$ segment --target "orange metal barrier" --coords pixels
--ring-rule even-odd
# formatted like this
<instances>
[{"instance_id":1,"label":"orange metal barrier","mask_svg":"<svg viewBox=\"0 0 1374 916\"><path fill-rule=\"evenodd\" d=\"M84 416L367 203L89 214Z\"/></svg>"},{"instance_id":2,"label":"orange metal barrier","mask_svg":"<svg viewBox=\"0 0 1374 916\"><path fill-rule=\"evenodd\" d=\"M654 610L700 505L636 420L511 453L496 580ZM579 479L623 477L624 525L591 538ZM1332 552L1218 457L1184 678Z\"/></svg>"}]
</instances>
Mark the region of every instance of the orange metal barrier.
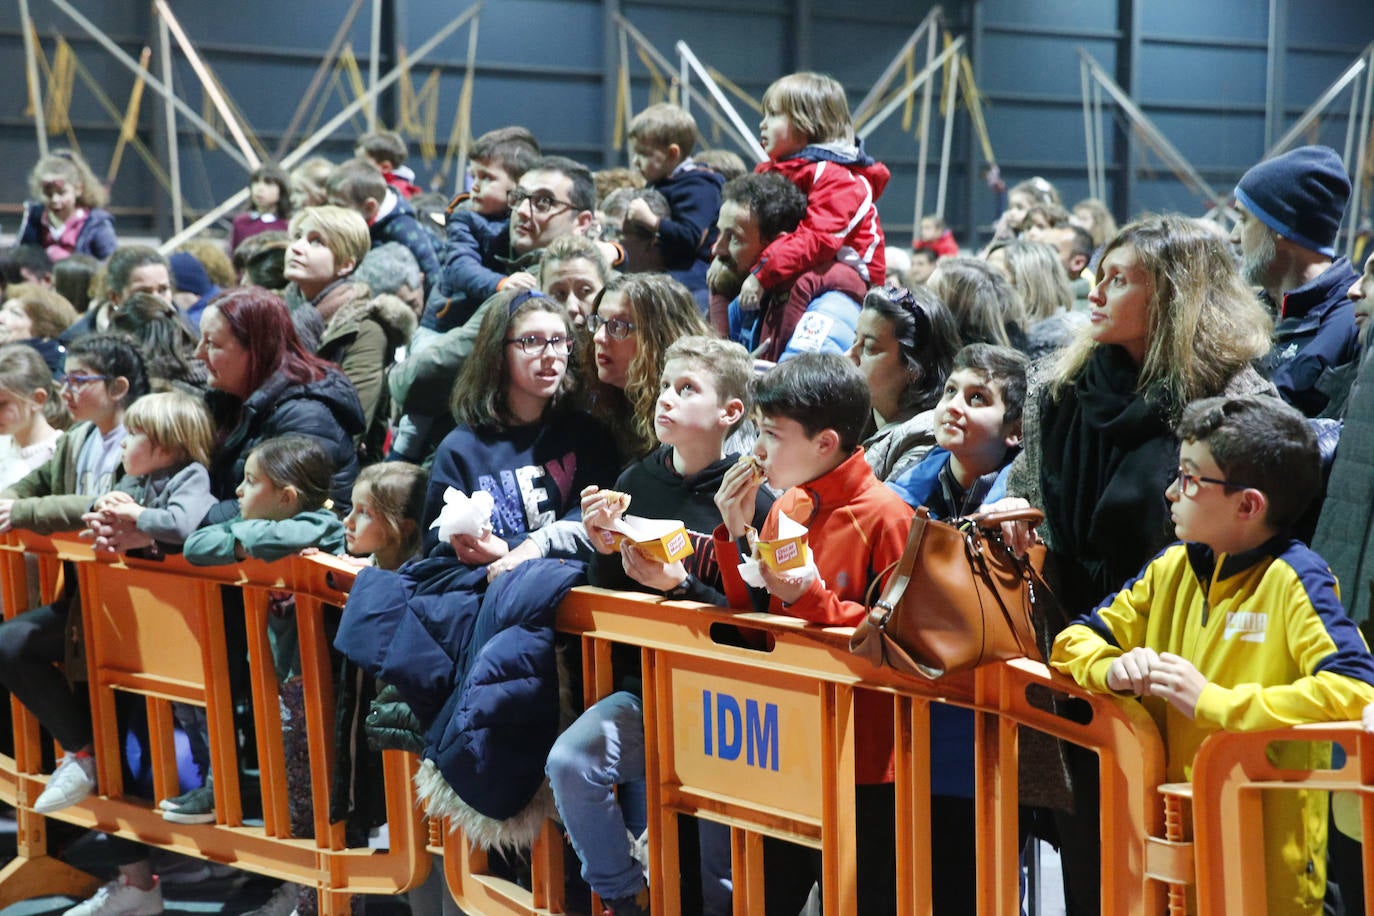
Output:
<instances>
[{"instance_id":1,"label":"orange metal barrier","mask_svg":"<svg viewBox=\"0 0 1374 916\"><path fill-rule=\"evenodd\" d=\"M177 557L156 561L95 556L87 544L69 536L50 539L13 531L0 541L0 581L7 618L29 607L29 584L24 555L39 556L39 594L46 601L79 583L61 583L64 560L78 573L87 651L99 794L51 816L160 847L318 888L322 913L346 912L351 894L398 894L422 881L429 869L424 822L416 810L413 755L387 751L384 778L390 849L344 848L343 825L328 822L328 790L334 751L334 703L322 607L342 604L356 570L327 556L295 557L269 564L251 560L235 566L196 568ZM189 703L206 709L213 767L217 824L184 826L163 820L151 801L124 796L120 763L122 749L115 721L115 690L144 697L147 707L153 780L157 800L179 794L171 702ZM47 856L43 817L31 810L45 783L39 725L18 701L13 701L15 757L0 759L0 797L17 808L19 855L0 874L0 905L41 893L87 894L97 882ZM277 681L265 633L269 591L295 593L313 786L314 839L291 839ZM249 662L263 798L263 827L244 825L220 588L242 589L249 637Z\"/></svg>"},{"instance_id":2,"label":"orange metal barrier","mask_svg":"<svg viewBox=\"0 0 1374 916\"><path fill-rule=\"evenodd\" d=\"M822 850L826 914L857 913L853 812L854 776L853 698L856 687L895 694L894 730L897 740L897 850L900 912L928 913L931 905L929 855L929 704L947 701L977 711L978 904L980 913L1019 913L1016 743L1018 726L1029 726L1092 749L1099 755L1102 784L1104 914L1160 913L1165 889L1146 875L1146 838L1161 833L1164 816L1154 794L1165 773L1159 733L1140 705L1085 693L1036 662L1016 661L927 685L876 668L848 653L848 629L822 630L790 618L746 614L591 588L579 588L560 607L559 629L582 636L585 700L590 703L611 693L610 647L620 641L642 649L653 911L679 913L676 814L688 814L731 825L736 914L762 912L762 837L773 836ZM466 911L491 915L563 913L560 846L552 828L536 847L531 891L485 874L485 860L457 832L444 835L445 871L453 896ZM1078 696L1092 704L1092 721L1083 726L1031 705L1026 689L1037 686ZM765 652L720 643L713 635L732 625L757 631ZM725 759L706 737L722 725L705 719L721 710L729 716L734 759Z\"/></svg>"},{"instance_id":3,"label":"orange metal barrier","mask_svg":"<svg viewBox=\"0 0 1374 916\"><path fill-rule=\"evenodd\" d=\"M1334 723L1302 726L1281 730L1245 733L1220 732L1208 737L1199 750L1193 768L1193 816L1198 876L1197 909L1200 916L1249 916L1267 913L1262 795L1267 792L1303 789L1352 792L1359 797L1363 837L1374 838L1374 736L1364 732L1358 723ZM1281 741L1329 741L1341 746L1348 758L1341 769L1299 771L1277 768L1268 759L1269 744ZM1374 901L1374 843L1363 844L1364 896Z\"/></svg>"},{"instance_id":4,"label":"orange metal barrier","mask_svg":"<svg viewBox=\"0 0 1374 916\"><path fill-rule=\"evenodd\" d=\"M854 691L875 690L894 696L898 889L901 913L929 913L931 906L929 754L929 704L947 702L976 713L977 900L979 913L1019 913L1017 729L1031 727L1096 752L1101 772L1103 914L1157 913L1182 911L1196 875L1197 910L1204 915L1265 913L1260 792L1300 786L1358 792L1365 830L1374 832L1374 738L1348 723L1275 732L1214 735L1198 753L1193 786L1163 786L1164 754L1157 731L1140 704L1087 693L1026 659L927 684L872 666L848 653L848 629L817 629L794 619L738 613L633 594L580 587L560 607L558 628L579 638L583 656L583 700L589 704L612 692L611 650L615 642L639 646L643 665L652 899L657 913L679 913L676 816L683 813L731 826L736 914L762 911L764 836L777 837L822 851L825 913L851 916L858 911L854 822ZM265 634L269 591L296 593L313 786L328 786L333 759L333 700L322 609L343 603L355 570L325 555L197 569L176 558L160 561L96 557L83 541L12 532L0 538L0 592L8 616L79 585L86 634L100 794L53 816L178 852L317 887L323 913L342 913L352 893L397 894L418 884L430 868L429 852L443 854L448 889L467 912L492 916L563 913L563 860L559 827L549 821L531 852L530 888L491 875L484 853L444 824L426 824L415 807L413 755L385 753L390 850L345 849L342 825L329 823L327 791L312 793L316 839L290 838L277 682ZM218 823L180 826L163 820L149 801L124 796L113 700L116 690L145 698L156 798L177 794L171 701L204 706L211 740ZM46 855L45 819L31 809L45 782L39 725L14 701L14 757L0 757L0 798L17 807L19 855L0 872L0 905L43 893L89 894L96 880ZM238 780L221 589L242 589L263 793L263 826L245 826ZM1264 748L1274 740L1336 740L1349 756L1343 770L1294 773L1269 766ZM1069 721L1030 702L1032 690L1055 691L1085 699L1093 714L1086 724ZM1374 900L1374 853L1366 853L1366 894ZM736 627L747 632L756 650L721 637ZM63 583L64 562L80 582Z\"/></svg>"}]
</instances>

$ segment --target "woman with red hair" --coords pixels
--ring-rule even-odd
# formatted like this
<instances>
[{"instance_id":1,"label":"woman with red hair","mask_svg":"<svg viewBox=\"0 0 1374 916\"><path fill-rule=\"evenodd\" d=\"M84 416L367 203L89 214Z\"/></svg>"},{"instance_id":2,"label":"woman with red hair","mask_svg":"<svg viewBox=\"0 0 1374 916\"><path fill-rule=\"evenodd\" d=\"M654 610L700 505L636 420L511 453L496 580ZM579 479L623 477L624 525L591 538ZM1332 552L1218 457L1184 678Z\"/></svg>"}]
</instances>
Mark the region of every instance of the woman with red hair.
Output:
<instances>
[{"instance_id":1,"label":"woman with red hair","mask_svg":"<svg viewBox=\"0 0 1374 916\"><path fill-rule=\"evenodd\" d=\"M235 288L212 299L201 316L201 338L195 354L207 366L207 401L215 421L219 443L210 468L212 490L221 501L206 518L207 524L226 520L238 513L235 489L242 478L248 452L260 441L285 434L301 434L320 440L334 463L331 493L335 510L345 510L359 466L353 439L363 430L363 412L353 383L335 366L310 353L300 342L282 298L272 292L252 286Z\"/></svg>"}]
</instances>

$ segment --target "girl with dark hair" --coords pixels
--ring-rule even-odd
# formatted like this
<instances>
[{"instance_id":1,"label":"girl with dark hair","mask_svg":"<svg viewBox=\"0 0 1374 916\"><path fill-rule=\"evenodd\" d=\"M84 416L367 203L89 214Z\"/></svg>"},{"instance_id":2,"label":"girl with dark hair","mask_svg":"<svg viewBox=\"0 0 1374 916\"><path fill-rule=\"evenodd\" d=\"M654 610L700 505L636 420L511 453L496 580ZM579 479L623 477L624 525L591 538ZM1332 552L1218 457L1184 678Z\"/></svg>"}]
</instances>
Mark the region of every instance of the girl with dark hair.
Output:
<instances>
[{"instance_id":1,"label":"girl with dark hair","mask_svg":"<svg viewBox=\"0 0 1374 916\"><path fill-rule=\"evenodd\" d=\"M867 379L872 402L873 430L863 442L866 458L879 480L891 480L920 461L935 444L934 409L961 342L953 317L934 293L922 287L911 289L875 288L866 295L858 321L855 343L847 353Z\"/></svg>"},{"instance_id":2,"label":"girl with dark hair","mask_svg":"<svg viewBox=\"0 0 1374 916\"><path fill-rule=\"evenodd\" d=\"M198 342L182 317L168 301L150 294L138 293L130 296L112 313L110 331L126 334L138 343L144 356L153 391L180 390L198 395L204 392L206 384L206 367L192 356Z\"/></svg>"},{"instance_id":3,"label":"girl with dark hair","mask_svg":"<svg viewBox=\"0 0 1374 916\"><path fill-rule=\"evenodd\" d=\"M589 483L610 484L620 464L609 435L589 418L569 408L567 396L574 382L568 373L574 327L565 307L541 293L510 291L492 298L454 391L451 406L459 426L444 439L436 453L421 525L427 555L451 552L464 564L486 566L526 539L529 533L578 509L580 490ZM467 495L479 489L490 493L495 504L490 531L483 537L459 536L450 544L441 544L429 524L437 518L449 486Z\"/></svg>"},{"instance_id":4,"label":"girl with dark hair","mask_svg":"<svg viewBox=\"0 0 1374 916\"><path fill-rule=\"evenodd\" d=\"M318 439L334 465L331 492L336 508L345 511L359 464L353 442L363 429L363 413L354 387L339 369L307 351L301 344L283 300L274 293L255 287L239 287L217 296L205 309L201 323L201 339L194 356L206 365L208 386L207 402L215 421L219 445L211 465L212 490L220 501L207 518L214 523L236 515L239 506L234 491L243 475L248 453L258 442L292 432Z\"/></svg>"},{"instance_id":5,"label":"girl with dark hair","mask_svg":"<svg viewBox=\"0 0 1374 916\"><path fill-rule=\"evenodd\" d=\"M250 210L233 217L229 251L234 252L241 242L250 237L265 231L284 230L292 211L290 181L288 174L279 166L271 162L265 162L252 172L249 180Z\"/></svg>"}]
</instances>

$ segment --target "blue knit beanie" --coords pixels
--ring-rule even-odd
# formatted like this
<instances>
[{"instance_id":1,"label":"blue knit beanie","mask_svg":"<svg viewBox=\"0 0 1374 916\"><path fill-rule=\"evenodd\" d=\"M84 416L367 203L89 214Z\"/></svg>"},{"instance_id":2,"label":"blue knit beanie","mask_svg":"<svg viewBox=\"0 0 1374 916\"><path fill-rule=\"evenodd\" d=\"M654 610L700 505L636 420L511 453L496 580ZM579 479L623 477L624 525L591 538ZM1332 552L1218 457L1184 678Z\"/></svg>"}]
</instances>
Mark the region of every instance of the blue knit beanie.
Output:
<instances>
[{"instance_id":1,"label":"blue knit beanie","mask_svg":"<svg viewBox=\"0 0 1374 916\"><path fill-rule=\"evenodd\" d=\"M1329 257L1335 257L1334 244L1351 190L1351 184L1341 159L1333 149L1323 146L1305 146L1255 165L1243 175L1235 190L1235 197L1254 216L1278 234L1304 247Z\"/></svg>"}]
</instances>

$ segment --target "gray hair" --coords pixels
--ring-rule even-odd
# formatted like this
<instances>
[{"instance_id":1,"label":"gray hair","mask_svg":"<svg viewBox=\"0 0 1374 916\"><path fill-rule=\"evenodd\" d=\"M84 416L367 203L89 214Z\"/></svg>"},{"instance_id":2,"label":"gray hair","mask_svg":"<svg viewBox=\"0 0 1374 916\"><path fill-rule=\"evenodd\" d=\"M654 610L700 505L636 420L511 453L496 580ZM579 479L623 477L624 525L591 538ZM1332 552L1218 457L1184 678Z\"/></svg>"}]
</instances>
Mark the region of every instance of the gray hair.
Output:
<instances>
[{"instance_id":1,"label":"gray hair","mask_svg":"<svg viewBox=\"0 0 1374 916\"><path fill-rule=\"evenodd\" d=\"M418 290L422 282L420 268L413 254L402 243L388 242L370 249L349 279L366 283L375 295L386 293L395 294L404 284Z\"/></svg>"}]
</instances>

